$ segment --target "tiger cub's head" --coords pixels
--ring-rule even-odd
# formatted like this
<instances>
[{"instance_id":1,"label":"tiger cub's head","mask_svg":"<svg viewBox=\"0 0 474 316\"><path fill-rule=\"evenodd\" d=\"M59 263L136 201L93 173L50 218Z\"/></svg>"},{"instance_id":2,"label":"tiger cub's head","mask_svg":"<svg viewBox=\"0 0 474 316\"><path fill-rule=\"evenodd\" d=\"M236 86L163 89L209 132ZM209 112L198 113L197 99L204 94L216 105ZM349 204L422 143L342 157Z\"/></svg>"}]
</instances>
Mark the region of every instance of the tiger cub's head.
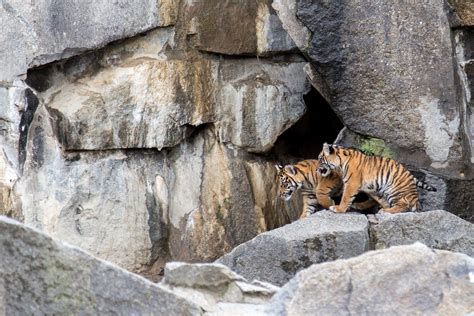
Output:
<instances>
[{"instance_id":1,"label":"tiger cub's head","mask_svg":"<svg viewBox=\"0 0 474 316\"><path fill-rule=\"evenodd\" d=\"M304 176L301 171L296 168L292 165L287 165L284 167L279 164L275 165L278 172L279 185L278 192L278 196L282 199L286 201L290 200L294 192L299 188L300 188L305 180Z\"/></svg>"},{"instance_id":2,"label":"tiger cub's head","mask_svg":"<svg viewBox=\"0 0 474 316\"><path fill-rule=\"evenodd\" d=\"M323 176L328 176L331 172L331 170L336 170L342 165L342 161L339 155L337 155L337 151L339 150L339 146L330 145L324 142L323 147L321 152L318 157L319 163L318 172Z\"/></svg>"}]
</instances>

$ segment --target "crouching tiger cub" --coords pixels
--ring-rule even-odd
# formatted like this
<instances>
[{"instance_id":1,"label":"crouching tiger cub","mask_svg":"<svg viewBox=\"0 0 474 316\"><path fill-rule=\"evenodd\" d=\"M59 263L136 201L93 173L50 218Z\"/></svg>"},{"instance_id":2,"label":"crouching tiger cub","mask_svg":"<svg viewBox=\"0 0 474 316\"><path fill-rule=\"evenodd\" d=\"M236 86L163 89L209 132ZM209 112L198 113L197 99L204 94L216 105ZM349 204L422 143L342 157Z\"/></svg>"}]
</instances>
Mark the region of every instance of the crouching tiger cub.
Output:
<instances>
[{"instance_id":1,"label":"crouching tiger cub","mask_svg":"<svg viewBox=\"0 0 474 316\"><path fill-rule=\"evenodd\" d=\"M275 165L278 171L279 185L278 194L281 199L288 201L298 189L301 189L303 200L303 209L300 218L303 218L316 211L319 205L326 209L335 204L333 198L340 197L342 193L343 182L342 181L341 173L336 171L332 173L329 169L324 176L317 172L320 167L318 160L305 160L293 165L287 165L284 167L280 165ZM355 202L353 208L360 210L366 210L378 204L372 199L362 196L361 199L364 202Z\"/></svg>"},{"instance_id":2,"label":"crouching tiger cub","mask_svg":"<svg viewBox=\"0 0 474 316\"><path fill-rule=\"evenodd\" d=\"M340 172L343 182L343 193L341 201L339 205L331 206L330 209L336 212L346 212L352 203L358 192L365 192L382 206L381 211L392 213L397 213L410 210L415 211L420 210L420 204L418 195L417 186L424 188L431 191L436 191L436 189L418 180L404 167L399 163L392 159L386 157L372 156L368 156L357 150L334 145L329 145L325 143L322 151L319 157L320 166L318 171L323 176L335 171Z\"/></svg>"}]
</instances>

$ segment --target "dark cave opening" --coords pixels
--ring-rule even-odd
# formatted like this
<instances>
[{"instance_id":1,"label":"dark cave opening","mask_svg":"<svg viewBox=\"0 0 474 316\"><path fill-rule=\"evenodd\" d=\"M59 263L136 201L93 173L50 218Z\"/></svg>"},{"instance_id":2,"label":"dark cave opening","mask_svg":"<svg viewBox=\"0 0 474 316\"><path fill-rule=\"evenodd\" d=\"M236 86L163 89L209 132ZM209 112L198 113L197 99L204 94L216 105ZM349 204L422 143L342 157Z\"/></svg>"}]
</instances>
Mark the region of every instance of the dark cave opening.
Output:
<instances>
[{"instance_id":1,"label":"dark cave opening","mask_svg":"<svg viewBox=\"0 0 474 316\"><path fill-rule=\"evenodd\" d=\"M307 107L306 113L300 120L282 134L277 141L274 148L274 153L278 160L284 163L307 159L317 159L324 142L333 143L344 126L340 119L333 110L330 105L316 89L312 87L309 93L304 96L304 101Z\"/></svg>"}]
</instances>

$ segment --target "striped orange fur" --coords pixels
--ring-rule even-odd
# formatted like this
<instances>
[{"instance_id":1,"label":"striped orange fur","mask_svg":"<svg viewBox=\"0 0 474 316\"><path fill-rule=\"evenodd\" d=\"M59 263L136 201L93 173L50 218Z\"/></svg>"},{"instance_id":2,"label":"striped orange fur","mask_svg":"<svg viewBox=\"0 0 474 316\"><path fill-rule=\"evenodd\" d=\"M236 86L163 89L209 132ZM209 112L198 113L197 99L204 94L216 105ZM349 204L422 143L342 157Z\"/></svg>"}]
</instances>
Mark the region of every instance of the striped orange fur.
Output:
<instances>
[{"instance_id":1,"label":"striped orange fur","mask_svg":"<svg viewBox=\"0 0 474 316\"><path fill-rule=\"evenodd\" d=\"M346 212L352 203L355 197L358 192L365 192L382 206L381 211L392 213L397 213L407 211L416 211L420 210L420 203L417 188L417 184L429 190L436 190L435 189L414 178L414 176L402 165L396 161L386 157L372 156L368 156L357 150L334 145L329 145L325 143L319 158L320 165L324 167L319 170L322 174L327 170L340 172L343 180L343 192L341 203L335 206L331 206L330 209L336 212Z\"/></svg>"},{"instance_id":2,"label":"striped orange fur","mask_svg":"<svg viewBox=\"0 0 474 316\"><path fill-rule=\"evenodd\" d=\"M336 205L332 197L339 197L342 193L342 188L343 184L340 172L330 172L324 176L317 172L320 166L318 160L304 160L292 165L287 165L284 167L280 165L275 165L278 172L279 185L278 194L280 198L287 201L290 200L294 193L298 190L302 191L303 201L303 209L300 218L305 217L317 210L319 205L327 209L331 206ZM370 199L366 201L354 203L353 207L359 210L365 210L377 205L374 200Z\"/></svg>"}]
</instances>

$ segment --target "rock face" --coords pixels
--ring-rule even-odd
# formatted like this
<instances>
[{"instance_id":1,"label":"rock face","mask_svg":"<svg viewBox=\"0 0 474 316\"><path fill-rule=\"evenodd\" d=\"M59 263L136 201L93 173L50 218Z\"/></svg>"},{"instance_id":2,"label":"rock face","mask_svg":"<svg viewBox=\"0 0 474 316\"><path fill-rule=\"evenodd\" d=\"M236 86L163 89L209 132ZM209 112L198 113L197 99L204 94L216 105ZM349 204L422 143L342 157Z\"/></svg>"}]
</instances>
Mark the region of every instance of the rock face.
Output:
<instances>
[{"instance_id":1,"label":"rock face","mask_svg":"<svg viewBox=\"0 0 474 316\"><path fill-rule=\"evenodd\" d=\"M382 1L373 1L361 6L359 0L327 3L299 0L296 5L289 1L277 0L273 5L290 35L300 37L310 32L309 46L302 40L295 40L306 54L319 77L316 81L323 81L322 86L329 91L331 105L349 129L360 134L383 139L396 148L397 157L406 162L411 162L419 167L428 167L452 178L472 177L472 167L466 159L470 154L471 137L463 127L468 125L470 118L460 106L463 96L456 82L459 77L456 64L458 60L453 60L452 53L456 45L448 19L449 13L441 0L430 3L389 3ZM461 1L451 1L464 21L469 15L468 5ZM316 82L314 87L321 89L321 82Z\"/></svg>"},{"instance_id":2,"label":"rock face","mask_svg":"<svg viewBox=\"0 0 474 316\"><path fill-rule=\"evenodd\" d=\"M266 197L275 193L262 191L265 186L275 189L273 181L274 176L264 179L263 188L259 186L255 174L273 174L273 166L261 159L253 160L244 152L232 150L218 143L213 129L203 130L181 145L162 154L154 151L78 152L61 153L44 108L37 112L37 120L32 124L30 136L37 140L28 151L35 154L29 156L25 164L24 175L16 188L22 199L25 222L66 241L79 246L102 258L112 261L127 269L138 272L145 272L156 263L160 264L168 259L207 261L214 260L237 245L250 239L270 225L281 225L286 219L286 213L292 214L292 219L297 216L290 207L284 205L279 214L275 210L277 201L274 197L267 201ZM235 183L233 179L240 179L241 183Z\"/></svg>"},{"instance_id":3,"label":"rock face","mask_svg":"<svg viewBox=\"0 0 474 316\"><path fill-rule=\"evenodd\" d=\"M274 296L268 309L271 313L281 315L308 315L317 312L326 315L382 314L405 314L463 315L472 311L472 303L474 296L474 288L472 284L472 274L474 270L474 259L465 255L443 251L434 251L419 243L411 246L392 247L386 250L371 252L355 258L316 265L301 272L287 284Z\"/></svg>"},{"instance_id":4,"label":"rock face","mask_svg":"<svg viewBox=\"0 0 474 316\"><path fill-rule=\"evenodd\" d=\"M442 2L434 4L396 4L379 1L372 2L362 8L355 0L343 3L322 4L303 1L298 3L297 15L308 27L312 33L311 44L307 51L309 57L332 91L332 106L350 129L361 134L377 137L404 148L418 148L421 155L425 152L433 167L441 167L451 162L460 161L462 153L461 145L458 141L460 114L456 109L455 76L451 54L453 48L449 26ZM421 14L426 17L420 25L418 18ZM378 124L366 124L365 122L378 122Z\"/></svg>"},{"instance_id":5,"label":"rock face","mask_svg":"<svg viewBox=\"0 0 474 316\"><path fill-rule=\"evenodd\" d=\"M448 3L451 8L452 12L452 26L456 27L469 26L471 27L474 26L474 9L470 3L462 1L448 0Z\"/></svg>"},{"instance_id":6,"label":"rock face","mask_svg":"<svg viewBox=\"0 0 474 316\"><path fill-rule=\"evenodd\" d=\"M401 245L407 245L416 242L421 242L431 248L447 250L455 252L460 252L474 257L474 225L454 215L444 211L439 210L420 213L416 213L396 214L385 219L376 225L372 225L370 229L370 235L375 249L387 248L392 246Z\"/></svg>"},{"instance_id":7,"label":"rock face","mask_svg":"<svg viewBox=\"0 0 474 316\"><path fill-rule=\"evenodd\" d=\"M65 1L53 4L43 1L26 4L21 1L12 0L2 3L0 14L0 19L3 31L0 37L3 46L0 55L0 81L9 80L18 76L26 74L27 69L53 61L70 57L87 50L101 47L112 41L128 37L155 27L169 25L175 22L177 6L177 1L163 0L142 0L107 2L87 2ZM156 10L160 7L161 11Z\"/></svg>"},{"instance_id":8,"label":"rock face","mask_svg":"<svg viewBox=\"0 0 474 316\"><path fill-rule=\"evenodd\" d=\"M67 313L104 314L155 314L178 315L200 315L202 311L199 307L164 288L103 261L98 260L75 248L55 241L16 222L0 217L0 312L7 315L20 314L63 314Z\"/></svg>"},{"instance_id":9,"label":"rock face","mask_svg":"<svg viewBox=\"0 0 474 316\"><path fill-rule=\"evenodd\" d=\"M260 235L248 242L239 246L221 258L217 261L229 267L249 280L256 279L279 285L283 285L299 271L313 264L328 261L356 256L361 254L368 250L368 223L365 216L358 214L335 214L328 211L323 211L302 220L296 222Z\"/></svg>"},{"instance_id":10,"label":"rock face","mask_svg":"<svg viewBox=\"0 0 474 316\"><path fill-rule=\"evenodd\" d=\"M193 1L187 8L187 14L190 23L187 35L192 37L192 41L199 50L230 55L267 55L291 51L297 48L292 39L283 28L280 21L271 7L271 1L267 0L247 1L228 1L210 0L208 1ZM216 25L221 26L216 29Z\"/></svg>"},{"instance_id":11,"label":"rock face","mask_svg":"<svg viewBox=\"0 0 474 316\"><path fill-rule=\"evenodd\" d=\"M215 47L219 42L209 42L213 34L204 20L216 18L218 12L207 12L215 17L206 17L199 2L181 3L177 1L135 2L125 4L95 4L91 7L76 5L43 8L42 4L24 5L24 19L29 21L40 12L46 17L34 25L50 37L31 39L41 53L24 46L26 59L10 65L6 86L0 88L0 126L2 130L0 160L0 213L16 217L35 227L132 271L157 279L159 271L167 260L213 261L239 244L270 228L278 227L297 217L298 206L277 203L273 159L265 156L282 133L302 117L306 108L303 97L311 87L304 73L305 60L293 53L295 47L267 1L246 6L242 12L251 11L254 27L250 35L237 28L229 37L250 36L255 45L250 55L269 56L282 55L286 57L250 58L234 58L201 53L205 51L227 53ZM77 38L69 35L70 22L85 27L74 34L89 34ZM45 21L56 16L60 25L51 30ZM239 8L228 3L222 6L227 10ZM28 72L25 80L12 80ZM195 38L189 33L194 26L197 33ZM116 43L107 44L122 37L126 39ZM149 32L131 38L126 38L145 31ZM72 9L80 11L72 17Z\"/></svg>"}]
</instances>

